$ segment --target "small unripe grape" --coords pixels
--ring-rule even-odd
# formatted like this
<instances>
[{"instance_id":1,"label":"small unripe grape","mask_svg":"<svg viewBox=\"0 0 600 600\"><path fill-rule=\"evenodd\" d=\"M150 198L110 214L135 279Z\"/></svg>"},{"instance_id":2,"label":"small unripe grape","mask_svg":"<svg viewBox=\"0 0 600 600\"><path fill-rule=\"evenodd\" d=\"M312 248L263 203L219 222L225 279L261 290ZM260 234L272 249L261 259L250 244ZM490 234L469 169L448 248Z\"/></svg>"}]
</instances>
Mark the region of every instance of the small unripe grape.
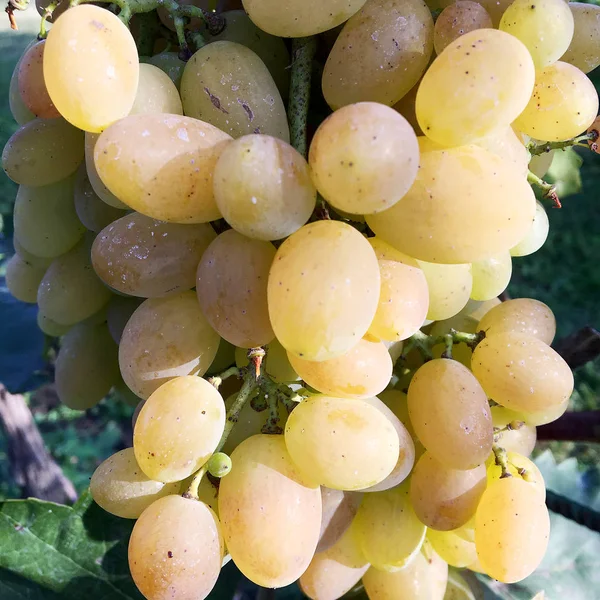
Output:
<instances>
[{"instance_id":1,"label":"small unripe grape","mask_svg":"<svg viewBox=\"0 0 600 600\"><path fill-rule=\"evenodd\" d=\"M208 472L213 476L219 478L225 477L226 475L230 473L232 466L232 462L230 457L226 454L222 452L217 452L211 456L208 462Z\"/></svg>"}]
</instances>

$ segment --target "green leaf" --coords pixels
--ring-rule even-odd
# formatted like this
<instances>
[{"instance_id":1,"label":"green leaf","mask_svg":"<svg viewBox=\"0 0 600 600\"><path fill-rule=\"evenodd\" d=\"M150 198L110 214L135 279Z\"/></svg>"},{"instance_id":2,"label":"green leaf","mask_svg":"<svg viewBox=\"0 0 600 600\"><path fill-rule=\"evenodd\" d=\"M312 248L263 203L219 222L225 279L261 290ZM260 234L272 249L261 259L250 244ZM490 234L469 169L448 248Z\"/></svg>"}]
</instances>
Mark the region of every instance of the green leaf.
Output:
<instances>
[{"instance_id":1,"label":"green leaf","mask_svg":"<svg viewBox=\"0 0 600 600\"><path fill-rule=\"evenodd\" d=\"M550 168L547 174L546 179L550 182L555 184L558 195L561 199L581 191L582 187L580 168L583 162L580 156L571 148L568 149L556 151Z\"/></svg>"}]
</instances>

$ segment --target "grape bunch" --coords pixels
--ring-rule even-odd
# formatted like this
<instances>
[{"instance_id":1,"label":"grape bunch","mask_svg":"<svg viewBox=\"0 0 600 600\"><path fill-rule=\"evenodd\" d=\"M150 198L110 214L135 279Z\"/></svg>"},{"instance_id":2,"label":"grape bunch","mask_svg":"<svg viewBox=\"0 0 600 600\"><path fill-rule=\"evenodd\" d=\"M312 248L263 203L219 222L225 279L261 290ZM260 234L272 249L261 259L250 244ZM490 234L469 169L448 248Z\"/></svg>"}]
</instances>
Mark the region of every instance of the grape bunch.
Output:
<instances>
[{"instance_id":1,"label":"grape bunch","mask_svg":"<svg viewBox=\"0 0 600 600\"><path fill-rule=\"evenodd\" d=\"M7 264L6 283L16 299L37 304L40 330L60 340L55 372L57 393L68 407L84 411L113 391L135 407L133 445L103 461L90 480L94 500L109 513L136 521L129 544L129 566L136 585L148 600L207 598L229 559L257 585L276 589L296 581L312 600L336 600L362 581L370 600L439 600L462 585L448 578L448 566L481 572L508 584L529 576L542 561L549 538L549 521L543 477L529 457L536 441L536 426L558 419L567 409L574 379L565 361L550 347L557 327L551 309L534 299L498 300L511 278L512 259L538 251L548 235L548 218L540 197L557 198L543 178L554 153L573 145L596 145L598 96L586 74L600 64L600 7L556 0L516 1L330 0L244 0L243 8L210 12L209 2L118 1L119 15L96 5L39 3L38 10L52 24L47 36L31 43L15 68L9 92L11 110L20 127L3 148L3 170L19 185L14 212L14 255ZM309 97L312 67L321 65L323 86ZM136 11L155 14L154 29L138 18Z\"/></svg>"}]
</instances>

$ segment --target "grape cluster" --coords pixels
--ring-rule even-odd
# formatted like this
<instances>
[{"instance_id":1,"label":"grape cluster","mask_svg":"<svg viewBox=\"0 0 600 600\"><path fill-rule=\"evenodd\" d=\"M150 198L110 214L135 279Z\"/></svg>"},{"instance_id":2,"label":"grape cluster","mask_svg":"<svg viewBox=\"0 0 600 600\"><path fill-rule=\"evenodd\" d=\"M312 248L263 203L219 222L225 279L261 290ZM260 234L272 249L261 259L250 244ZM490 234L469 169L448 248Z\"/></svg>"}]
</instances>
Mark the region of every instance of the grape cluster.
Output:
<instances>
[{"instance_id":1,"label":"grape cluster","mask_svg":"<svg viewBox=\"0 0 600 600\"><path fill-rule=\"evenodd\" d=\"M550 345L556 330L550 308L534 299L497 300L511 278L512 258L535 253L548 235L548 219L529 182L541 183L556 148L596 141L597 92L585 74L600 64L600 8L561 0L424 2L415 0L244 0L244 10L224 11L220 30L206 28L208 3L157 3L141 0L132 7L121 1L121 17L95 5L60 6L47 37L28 46L11 79L9 106L20 127L3 149L3 169L19 186L14 212L15 254L8 263L5 281L16 299L39 304L38 325L49 336L60 337L55 383L61 400L72 409L90 409L113 389L136 407L133 446L102 462L90 481L94 500L111 514L137 520L129 544L129 565L136 585L148 600L206 598L229 558L253 583L276 588L296 581L312 600L336 600L361 581L371 600L442 600L448 584L448 565L484 573L504 582L517 582L537 569L550 536L543 478L530 459L538 425L557 419L566 409L573 387L573 373ZM304 157L305 114L298 100L311 81L299 58L318 33L323 98L334 112L318 125ZM180 54L171 49L141 58L125 21L135 7L156 8L166 31L176 30ZM52 4L39 2L40 13L50 18ZM185 61L191 38L200 48ZM430 9L442 9L435 25Z\"/></svg>"}]
</instances>

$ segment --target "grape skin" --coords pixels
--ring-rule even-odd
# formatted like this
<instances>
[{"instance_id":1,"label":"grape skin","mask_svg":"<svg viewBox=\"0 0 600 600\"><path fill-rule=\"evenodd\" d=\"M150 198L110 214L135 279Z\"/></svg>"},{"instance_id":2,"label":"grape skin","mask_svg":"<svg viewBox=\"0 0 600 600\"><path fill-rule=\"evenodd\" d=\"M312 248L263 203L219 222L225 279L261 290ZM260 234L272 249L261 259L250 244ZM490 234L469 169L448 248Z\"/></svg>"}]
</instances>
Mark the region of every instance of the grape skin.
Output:
<instances>
[{"instance_id":1,"label":"grape skin","mask_svg":"<svg viewBox=\"0 0 600 600\"><path fill-rule=\"evenodd\" d=\"M496 435L500 435L499 445L509 452L515 452L528 457L532 452L535 446L537 437L535 426L524 423L520 428L502 432ZM494 427L503 428L510 423L516 421L525 421L524 416L520 414L500 406L491 407L492 422Z\"/></svg>"},{"instance_id":2,"label":"grape skin","mask_svg":"<svg viewBox=\"0 0 600 600\"><path fill-rule=\"evenodd\" d=\"M509 473L514 477L523 479L537 490L544 501L546 497L546 491L543 476L537 466L528 458L516 452L509 452L506 455L508 461ZM489 458L487 469L487 483L488 487L501 478L502 474L502 468L498 465L492 457Z\"/></svg>"},{"instance_id":3,"label":"grape skin","mask_svg":"<svg viewBox=\"0 0 600 600\"><path fill-rule=\"evenodd\" d=\"M316 550L317 553L324 552L334 546L347 531L353 521L362 500L363 494L359 492L350 492L332 489L321 485L322 512L321 527L319 541Z\"/></svg>"},{"instance_id":4,"label":"grape skin","mask_svg":"<svg viewBox=\"0 0 600 600\"><path fill-rule=\"evenodd\" d=\"M15 253L6 264L5 281L8 289L13 297L23 302L35 304L37 300L38 288L48 267L33 265Z\"/></svg>"},{"instance_id":5,"label":"grape skin","mask_svg":"<svg viewBox=\"0 0 600 600\"><path fill-rule=\"evenodd\" d=\"M574 66L582 70L586 74L594 70L600 63L600 7L591 4L575 2L570 2L568 5L572 13L574 20L574 34L568 49L562 57L561 60Z\"/></svg>"},{"instance_id":6,"label":"grape skin","mask_svg":"<svg viewBox=\"0 0 600 600\"><path fill-rule=\"evenodd\" d=\"M471 298L483 301L490 300L503 292L508 286L512 273L512 261L509 252L505 252L471 264L472 268L473 284L471 292Z\"/></svg>"},{"instance_id":7,"label":"grape skin","mask_svg":"<svg viewBox=\"0 0 600 600\"><path fill-rule=\"evenodd\" d=\"M437 531L430 528L427 533L427 539L440 557L451 566L458 568L462 568L467 567L472 564L477 560L477 553L475 543L465 539L453 531Z\"/></svg>"},{"instance_id":8,"label":"grape skin","mask_svg":"<svg viewBox=\"0 0 600 600\"><path fill-rule=\"evenodd\" d=\"M14 68L9 85L8 96L9 109L14 119L18 125L23 125L36 117L24 103L19 91L18 76L20 62L24 56L21 56Z\"/></svg>"},{"instance_id":9,"label":"grape skin","mask_svg":"<svg viewBox=\"0 0 600 600\"><path fill-rule=\"evenodd\" d=\"M158 67L151 64L139 64L139 79L136 94L133 105L129 113L130 115L137 114L166 113L180 115L184 114L181 100L177 89L169 76Z\"/></svg>"},{"instance_id":10,"label":"grape skin","mask_svg":"<svg viewBox=\"0 0 600 600\"><path fill-rule=\"evenodd\" d=\"M468 32L479 29L492 28L492 20L485 8L481 4L467 0L458 0L444 8L435 21L433 42L436 54L440 54L446 47L456 39Z\"/></svg>"},{"instance_id":11,"label":"grape skin","mask_svg":"<svg viewBox=\"0 0 600 600\"><path fill-rule=\"evenodd\" d=\"M142 299L118 295L114 295L109 302L107 306L107 325L115 343L119 344L124 330L128 321L133 313L142 303Z\"/></svg>"},{"instance_id":12,"label":"grape skin","mask_svg":"<svg viewBox=\"0 0 600 600\"><path fill-rule=\"evenodd\" d=\"M544 245L549 233L549 219L546 211L541 203L537 200L536 205L536 211L534 219L530 229L521 241L510 250L511 256L518 257L527 256L536 252ZM538 176L543 176L545 172L540 175L537 172Z\"/></svg>"}]
</instances>

